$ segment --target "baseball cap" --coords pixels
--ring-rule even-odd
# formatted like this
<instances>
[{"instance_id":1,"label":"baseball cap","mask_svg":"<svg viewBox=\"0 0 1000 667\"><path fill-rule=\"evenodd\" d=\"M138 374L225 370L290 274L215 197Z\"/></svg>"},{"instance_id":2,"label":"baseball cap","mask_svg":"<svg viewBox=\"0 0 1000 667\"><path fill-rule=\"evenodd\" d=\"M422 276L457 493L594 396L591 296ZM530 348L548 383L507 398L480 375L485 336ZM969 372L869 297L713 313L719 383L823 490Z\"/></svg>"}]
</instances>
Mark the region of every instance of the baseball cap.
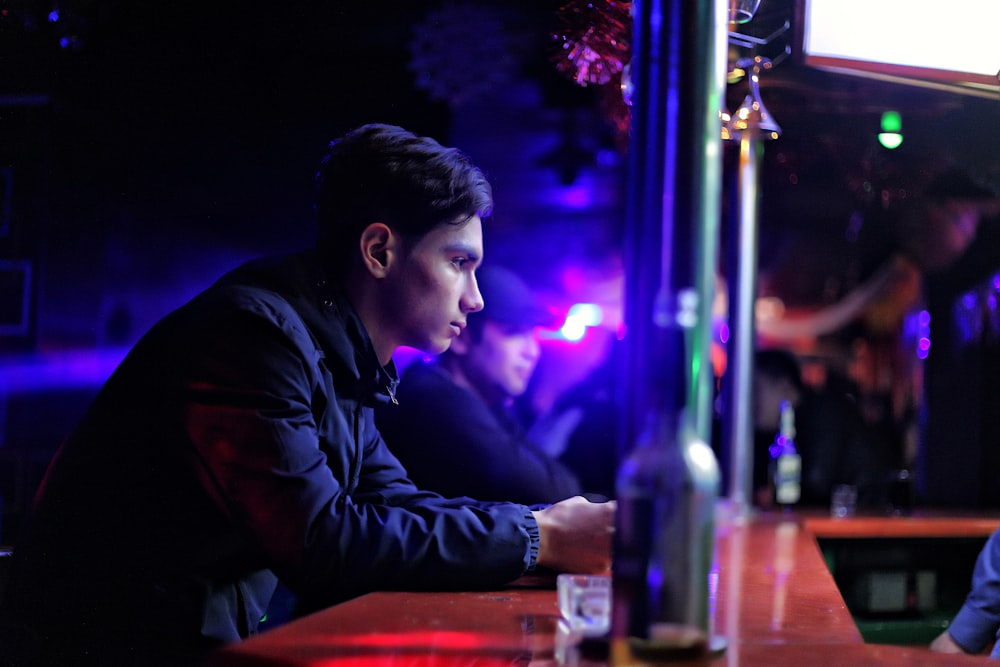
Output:
<instances>
[{"instance_id":1,"label":"baseball cap","mask_svg":"<svg viewBox=\"0 0 1000 667\"><path fill-rule=\"evenodd\" d=\"M544 306L526 282L512 270L496 265L484 265L477 270L477 280L485 305L482 311L471 316L470 321L474 319L479 321L488 320L513 326L529 328L536 327L553 328L559 324L556 314Z\"/></svg>"}]
</instances>

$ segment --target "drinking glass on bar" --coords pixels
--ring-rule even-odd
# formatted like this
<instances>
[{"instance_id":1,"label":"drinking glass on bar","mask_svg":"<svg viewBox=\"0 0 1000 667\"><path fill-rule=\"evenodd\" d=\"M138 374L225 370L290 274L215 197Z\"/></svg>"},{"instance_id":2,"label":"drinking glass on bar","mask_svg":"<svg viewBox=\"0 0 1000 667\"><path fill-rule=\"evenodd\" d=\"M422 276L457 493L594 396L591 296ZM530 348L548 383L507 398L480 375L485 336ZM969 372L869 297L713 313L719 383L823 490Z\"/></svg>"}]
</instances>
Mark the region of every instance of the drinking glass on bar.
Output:
<instances>
[{"instance_id":1,"label":"drinking glass on bar","mask_svg":"<svg viewBox=\"0 0 1000 667\"><path fill-rule=\"evenodd\" d=\"M835 518L846 518L856 515L857 491L857 486L846 484L841 484L833 486L831 497L831 516Z\"/></svg>"},{"instance_id":2,"label":"drinking glass on bar","mask_svg":"<svg viewBox=\"0 0 1000 667\"><path fill-rule=\"evenodd\" d=\"M913 512L914 496L912 475L909 470L902 469L893 471L890 474L888 494L890 507L891 511L894 516L909 516Z\"/></svg>"}]
</instances>

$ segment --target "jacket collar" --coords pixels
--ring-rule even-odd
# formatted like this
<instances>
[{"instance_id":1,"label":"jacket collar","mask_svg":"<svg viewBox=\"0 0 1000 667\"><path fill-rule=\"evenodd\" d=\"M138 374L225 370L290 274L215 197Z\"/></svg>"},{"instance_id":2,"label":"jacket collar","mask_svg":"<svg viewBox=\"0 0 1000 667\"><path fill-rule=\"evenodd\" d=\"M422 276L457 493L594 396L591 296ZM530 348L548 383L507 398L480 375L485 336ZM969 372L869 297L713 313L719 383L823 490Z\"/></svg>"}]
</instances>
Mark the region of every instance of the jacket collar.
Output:
<instances>
[{"instance_id":1,"label":"jacket collar","mask_svg":"<svg viewBox=\"0 0 1000 667\"><path fill-rule=\"evenodd\" d=\"M254 260L245 264L231 274L237 282L250 283L276 292L290 304L302 318L325 358L330 369L338 375L348 375L355 383L357 399L367 405L395 402L395 393L398 382L398 374L393 360L384 367L379 361L369 334L338 283L330 279L318 252L311 250L290 255Z\"/></svg>"},{"instance_id":2,"label":"jacket collar","mask_svg":"<svg viewBox=\"0 0 1000 667\"><path fill-rule=\"evenodd\" d=\"M397 403L395 393L399 380L395 362L391 360L384 367L379 361L371 338L352 305L342 291L331 282L322 303L331 304L327 308L332 317L340 320L353 347L353 367L360 384L361 397L372 399L371 404Z\"/></svg>"}]
</instances>

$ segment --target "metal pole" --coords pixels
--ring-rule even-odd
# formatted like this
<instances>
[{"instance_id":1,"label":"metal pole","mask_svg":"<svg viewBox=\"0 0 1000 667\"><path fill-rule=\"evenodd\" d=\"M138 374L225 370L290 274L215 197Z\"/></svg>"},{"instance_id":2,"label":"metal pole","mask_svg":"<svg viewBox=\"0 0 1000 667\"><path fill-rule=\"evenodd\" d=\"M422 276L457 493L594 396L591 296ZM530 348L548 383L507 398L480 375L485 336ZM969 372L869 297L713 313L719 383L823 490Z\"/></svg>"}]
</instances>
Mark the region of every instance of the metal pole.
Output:
<instances>
[{"instance_id":1,"label":"metal pole","mask_svg":"<svg viewBox=\"0 0 1000 667\"><path fill-rule=\"evenodd\" d=\"M700 152L701 176L696 193L697 203L695 218L697 222L694 255L694 285L699 298L697 305L697 320L689 347L692 353L693 385L689 403L693 412L692 426L701 439L707 443L713 442L711 436L714 396L714 374L711 362L712 317L718 261L721 212L723 163L720 115L725 94L728 51L728 0L704 3L701 27L707 31L714 26L714 34L707 36L708 42L699 74L704 82L699 94L704 101L699 111L702 115L701 134L697 141Z\"/></svg>"},{"instance_id":2,"label":"metal pole","mask_svg":"<svg viewBox=\"0 0 1000 667\"><path fill-rule=\"evenodd\" d=\"M664 358L687 375L688 389L678 402L668 398L663 404L685 404L690 424L702 440L711 441L713 377L710 361L711 325L721 209L722 144L719 117L725 85L725 63L727 3L723 0L693 0L682 2L639 0L633 6L635 27L633 60L631 66L635 90L629 168L626 316L630 342L625 348L626 426L623 433L625 447L632 443L643 424L651 396L664 391L662 370L650 367L650 356L656 362ZM657 328L683 328L686 349L650 350L661 338L655 333Z\"/></svg>"},{"instance_id":3,"label":"metal pole","mask_svg":"<svg viewBox=\"0 0 1000 667\"><path fill-rule=\"evenodd\" d=\"M759 130L752 121L750 126L740 134L738 174L739 210L736 239L737 249L736 255L735 280L731 281L730 319L732 324L730 334L731 409L729 413L731 441L729 449L730 459L729 495L733 513L736 518L745 516L752 502L752 481L753 411L752 401L755 341L755 309L758 256L758 229L757 212L759 153Z\"/></svg>"}]
</instances>

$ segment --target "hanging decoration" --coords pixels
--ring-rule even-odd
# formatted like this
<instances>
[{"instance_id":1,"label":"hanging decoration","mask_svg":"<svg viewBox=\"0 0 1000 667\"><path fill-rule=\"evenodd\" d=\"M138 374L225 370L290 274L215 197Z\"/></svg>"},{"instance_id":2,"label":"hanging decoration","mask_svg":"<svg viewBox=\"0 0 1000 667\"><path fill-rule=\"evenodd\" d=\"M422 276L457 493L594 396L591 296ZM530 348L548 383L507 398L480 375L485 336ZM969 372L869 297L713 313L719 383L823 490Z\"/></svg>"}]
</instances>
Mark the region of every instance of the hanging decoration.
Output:
<instances>
[{"instance_id":1,"label":"hanging decoration","mask_svg":"<svg viewBox=\"0 0 1000 667\"><path fill-rule=\"evenodd\" d=\"M628 65L624 71L615 75L609 83L600 87L600 95L598 103L601 114L609 123L615 131L615 139L618 149L623 153L627 150L630 121L631 82L628 76Z\"/></svg>"},{"instance_id":2,"label":"hanging decoration","mask_svg":"<svg viewBox=\"0 0 1000 667\"><path fill-rule=\"evenodd\" d=\"M438 10L429 12L424 20L413 28L409 49L411 57L409 67L415 73L415 85L427 91L433 100L445 102L453 108L459 108L471 100L489 93L501 90L513 80L524 59L531 39L516 13L481 4L448 2Z\"/></svg>"},{"instance_id":3,"label":"hanging decoration","mask_svg":"<svg viewBox=\"0 0 1000 667\"><path fill-rule=\"evenodd\" d=\"M628 142L630 88L631 84L628 75L628 65L631 57L632 5L630 1L602 0L571 0L558 9L557 18L561 26L552 35L552 59L556 70L580 86L594 86L598 88L598 99L602 114L614 128L619 150L624 151Z\"/></svg>"},{"instance_id":4,"label":"hanging decoration","mask_svg":"<svg viewBox=\"0 0 1000 667\"><path fill-rule=\"evenodd\" d=\"M557 15L562 27L551 35L555 45L554 59L557 70L566 75L580 86L607 84L619 76L631 57L631 2L611 0L571 0L560 8Z\"/></svg>"}]
</instances>

